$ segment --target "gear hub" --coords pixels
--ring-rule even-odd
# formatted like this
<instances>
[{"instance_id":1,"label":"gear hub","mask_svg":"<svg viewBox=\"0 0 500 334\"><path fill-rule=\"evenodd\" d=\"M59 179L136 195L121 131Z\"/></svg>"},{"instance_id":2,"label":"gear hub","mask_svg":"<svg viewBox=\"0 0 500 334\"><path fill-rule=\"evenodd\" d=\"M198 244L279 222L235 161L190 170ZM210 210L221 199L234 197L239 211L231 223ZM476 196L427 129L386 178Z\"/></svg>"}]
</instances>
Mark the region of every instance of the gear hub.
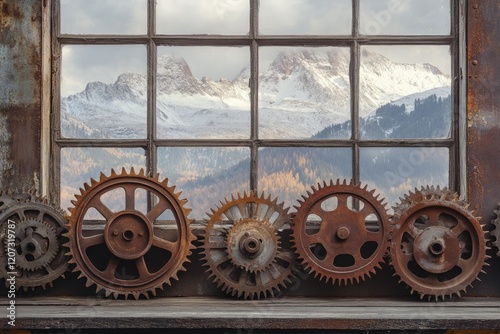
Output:
<instances>
[{"instance_id":1,"label":"gear hub","mask_svg":"<svg viewBox=\"0 0 500 334\"><path fill-rule=\"evenodd\" d=\"M438 300L455 294L460 296L465 290L475 280L485 264L487 258L485 233L477 218L467 209L468 205L458 199L458 195L445 189L426 187L406 195L399 206L395 207L393 240L391 246L391 253L392 263L396 273L411 289L411 293L418 293L422 300L425 296L429 300L433 299Z\"/></svg>"},{"instance_id":2,"label":"gear hub","mask_svg":"<svg viewBox=\"0 0 500 334\"><path fill-rule=\"evenodd\" d=\"M179 198L179 193L175 193L175 187L168 186L168 178L160 182L158 174L154 178L145 175L143 170L136 174L133 167L129 174L123 169L119 175L113 169L109 177L102 174L99 181L91 180L91 184L85 184L84 188L73 203L75 207L70 209L68 243L73 258L70 262L77 264L74 271L81 272L81 276L87 279L87 287L95 283L97 291L104 289L106 296L111 295L115 298L132 296L137 300L141 295L149 299L149 294L156 295L156 289L163 289L164 284L170 284L171 278L178 279L177 272L185 270L184 265L194 247L192 243L195 238L192 233L188 216L190 210L184 207L187 201Z\"/></svg>"},{"instance_id":3,"label":"gear hub","mask_svg":"<svg viewBox=\"0 0 500 334\"><path fill-rule=\"evenodd\" d=\"M271 197L259 196L251 192L242 196L239 193L236 199L233 195L231 202L227 200L210 214L202 244L202 254L212 278L227 293L247 299L251 299L272 296L292 278L295 261L293 251L282 244L277 232L290 224L290 219L283 203L278 204L277 199L271 200Z\"/></svg>"},{"instance_id":4,"label":"gear hub","mask_svg":"<svg viewBox=\"0 0 500 334\"><path fill-rule=\"evenodd\" d=\"M349 184L344 180L341 184L339 180L334 184L333 182L320 184L307 193L299 203L292 230L292 235L298 255L305 265L306 269L314 273L322 279L335 283L344 284L356 282L375 273L375 268L379 268L388 249L390 236L388 220L383 200L373 196L374 192L353 184L351 180Z\"/></svg>"}]
</instances>

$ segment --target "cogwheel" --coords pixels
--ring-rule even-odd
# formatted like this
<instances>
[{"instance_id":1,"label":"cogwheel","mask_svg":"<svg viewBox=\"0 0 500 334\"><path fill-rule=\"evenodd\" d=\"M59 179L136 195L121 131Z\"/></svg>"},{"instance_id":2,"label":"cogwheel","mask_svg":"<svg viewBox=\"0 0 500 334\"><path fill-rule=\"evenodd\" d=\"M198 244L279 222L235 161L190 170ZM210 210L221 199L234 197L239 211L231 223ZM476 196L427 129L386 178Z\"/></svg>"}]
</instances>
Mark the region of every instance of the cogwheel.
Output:
<instances>
[{"instance_id":1,"label":"cogwheel","mask_svg":"<svg viewBox=\"0 0 500 334\"><path fill-rule=\"evenodd\" d=\"M445 188L441 189L427 186L406 195L394 209L395 214L393 218L394 228L390 251L395 274L400 277L400 282L406 283L410 288L412 293L419 293L421 300L426 296L429 301L433 299L437 301L454 295L461 296L477 277L488 259L485 233L477 218L468 210L468 205L458 198L458 194L451 192Z\"/></svg>"},{"instance_id":2,"label":"cogwheel","mask_svg":"<svg viewBox=\"0 0 500 334\"><path fill-rule=\"evenodd\" d=\"M282 244L277 233L291 223L287 208L285 209L283 203L278 204L277 199L271 200L271 196L265 197L263 193L259 197L253 192L231 197L210 213L202 242L202 253L207 269L217 286L229 294L247 299L264 298L271 296L280 291L280 287L286 288L285 283L294 277L293 273L295 262L293 251Z\"/></svg>"},{"instance_id":3,"label":"cogwheel","mask_svg":"<svg viewBox=\"0 0 500 334\"><path fill-rule=\"evenodd\" d=\"M375 269L379 268L389 247L390 229L383 199L374 196L374 190L368 191L366 186L363 188L350 182L338 180L335 182L319 184L310 191L299 202L292 229L292 239L296 247L296 252L305 265L306 269L328 282L343 284L352 283L376 273Z\"/></svg>"},{"instance_id":4,"label":"cogwheel","mask_svg":"<svg viewBox=\"0 0 500 334\"><path fill-rule=\"evenodd\" d=\"M63 234L66 230L66 224L65 213L59 208L50 203L46 198L38 196L35 191L28 192L2 192L0 203L1 210L0 215L0 240L4 246L0 248L0 272L4 278L8 272L17 272L16 287L26 290L41 287L52 286L54 280L63 276L68 266L68 258L65 254L68 250L60 246L65 242ZM16 263L14 271L6 259L9 253L15 254ZM8 238L10 234L6 230L13 231L15 239ZM8 225L14 225L13 229Z\"/></svg>"},{"instance_id":5,"label":"cogwheel","mask_svg":"<svg viewBox=\"0 0 500 334\"><path fill-rule=\"evenodd\" d=\"M497 257L500 257L500 202L498 205L498 209L493 211L494 212L496 216L495 220L492 221L492 223L495 227L496 228L489 232L491 236L495 238L492 242L493 244L497 249L497 254L496 252Z\"/></svg>"},{"instance_id":6,"label":"cogwheel","mask_svg":"<svg viewBox=\"0 0 500 334\"><path fill-rule=\"evenodd\" d=\"M41 269L49 265L56 256L59 249L59 244L56 230L52 226L41 220L30 218L20 220L15 226L14 232L15 238L15 248L16 252L15 263L16 267L22 270L33 271ZM10 240L5 238L4 246L7 254Z\"/></svg>"},{"instance_id":7,"label":"cogwheel","mask_svg":"<svg viewBox=\"0 0 500 334\"><path fill-rule=\"evenodd\" d=\"M101 173L99 182L91 178L90 185L86 183L73 203L74 207L70 209L68 240L69 253L74 257L69 261L77 266L72 270L80 273L80 278L86 278L86 287L96 284L96 291L104 290L106 296L113 295L114 299L122 296L126 299L131 295L137 300L141 295L149 299L150 293L155 296L158 289L163 289L165 284L171 284L171 279L178 279L177 275L179 271L185 271L184 265L189 259L195 238L192 232L188 215L191 210L184 207L188 200L178 198L181 193L175 193L175 186L168 186L168 178L160 182L158 173L155 177L147 176L142 169L138 173L132 168L128 174L123 167L121 175L112 170L109 177ZM151 203L146 205L149 198Z\"/></svg>"}]
</instances>

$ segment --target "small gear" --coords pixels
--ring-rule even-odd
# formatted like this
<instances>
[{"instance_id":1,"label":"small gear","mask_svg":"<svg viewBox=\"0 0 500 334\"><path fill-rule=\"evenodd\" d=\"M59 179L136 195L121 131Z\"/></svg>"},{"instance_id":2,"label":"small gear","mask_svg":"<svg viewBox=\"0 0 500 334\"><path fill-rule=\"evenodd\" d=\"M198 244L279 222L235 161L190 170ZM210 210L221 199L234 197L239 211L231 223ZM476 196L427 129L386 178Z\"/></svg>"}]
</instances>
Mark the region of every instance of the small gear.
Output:
<instances>
[{"instance_id":1,"label":"small gear","mask_svg":"<svg viewBox=\"0 0 500 334\"><path fill-rule=\"evenodd\" d=\"M129 174L123 167L121 175L112 170L109 177L102 173L99 181L92 179L90 185L86 183L70 209L68 240L67 244L73 257L69 262L75 264L74 272L80 272L80 277L86 278L86 287L96 284L96 291L104 290L106 296L111 295L115 298L133 296L136 300L141 296L148 298L151 293L154 297L158 289L163 289L165 284L171 284L171 279L178 279L177 275L179 271L185 271L184 264L189 261L188 257L194 247L192 243L195 239L190 226L188 215L191 210L184 207L187 201L179 198L180 193L175 193L175 186L168 186L168 178L160 182L158 173L155 177L147 176L142 169L137 174L132 167ZM148 197L152 203L147 205Z\"/></svg>"},{"instance_id":2,"label":"small gear","mask_svg":"<svg viewBox=\"0 0 500 334\"><path fill-rule=\"evenodd\" d=\"M500 257L500 202L498 205L498 209L493 211L495 212L496 217L492 222L492 223L495 227L491 232L490 230L490 235L495 238L492 242L493 246L495 246L497 249L496 257Z\"/></svg>"},{"instance_id":3,"label":"small gear","mask_svg":"<svg viewBox=\"0 0 500 334\"><path fill-rule=\"evenodd\" d=\"M257 196L254 192L231 196L231 200L227 200L209 214L202 245L202 254L210 275L221 289L229 294L247 299L264 298L272 296L282 288L286 287L285 283L294 277L293 273L295 262L295 257L292 250L283 245L278 235L278 231L290 225L290 218L288 214L288 208L285 209L283 203L278 204L277 199L271 200L271 196L265 197L265 195Z\"/></svg>"},{"instance_id":4,"label":"small gear","mask_svg":"<svg viewBox=\"0 0 500 334\"><path fill-rule=\"evenodd\" d=\"M428 186L405 195L400 204L395 207L393 219L394 228L391 246L391 260L396 273L400 278L400 282L406 283L410 288L412 293L418 293L422 300L425 296L429 300L444 300L446 296L461 296L483 270L482 269L488 259L485 233L477 218L468 209L468 205L463 201L459 199L458 194L451 192L445 188L441 189Z\"/></svg>"},{"instance_id":5,"label":"small gear","mask_svg":"<svg viewBox=\"0 0 500 334\"><path fill-rule=\"evenodd\" d=\"M50 225L40 220L31 218L32 219L24 219L18 222L14 230L16 255L15 259L16 267L22 270L35 271L43 268L50 264L56 256L59 249L59 244L56 230ZM5 239L5 249L7 253L9 244L8 239Z\"/></svg>"},{"instance_id":6,"label":"small gear","mask_svg":"<svg viewBox=\"0 0 500 334\"><path fill-rule=\"evenodd\" d=\"M388 251L390 234L388 218L383 200L374 196L374 190L368 191L366 186L363 188L350 182L338 180L335 182L319 184L310 191L299 202L292 229L292 239L295 244L298 255L305 265L306 270L313 272L322 279L334 283L344 284L358 282L376 273L375 269L379 267Z\"/></svg>"},{"instance_id":7,"label":"small gear","mask_svg":"<svg viewBox=\"0 0 500 334\"><path fill-rule=\"evenodd\" d=\"M65 254L68 250L61 246L65 241L63 234L66 230L67 223L64 211L52 204L47 199L36 194L36 191L20 192L4 191L0 196L0 240L2 244L0 248L0 272L4 278L10 272L17 272L16 287L26 290L38 287L44 288L48 285L52 286L54 280L63 276L68 266L68 258ZM8 254L15 254L15 271L8 262ZM14 228L9 228L9 234L7 234L7 226L16 224ZM15 235L13 239L9 238L11 232Z\"/></svg>"}]
</instances>

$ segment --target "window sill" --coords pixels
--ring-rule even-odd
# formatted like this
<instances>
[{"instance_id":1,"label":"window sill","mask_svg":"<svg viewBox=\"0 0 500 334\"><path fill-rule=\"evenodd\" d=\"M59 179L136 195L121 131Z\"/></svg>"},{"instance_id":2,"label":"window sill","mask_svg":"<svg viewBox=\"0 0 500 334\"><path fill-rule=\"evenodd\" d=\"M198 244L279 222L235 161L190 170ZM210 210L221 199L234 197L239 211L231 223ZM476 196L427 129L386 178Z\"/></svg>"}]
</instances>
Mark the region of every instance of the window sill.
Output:
<instances>
[{"instance_id":1,"label":"window sill","mask_svg":"<svg viewBox=\"0 0 500 334\"><path fill-rule=\"evenodd\" d=\"M247 301L208 297L157 298L147 300L118 300L83 297L17 297L16 302L16 328L36 329L49 328L225 328L308 329L377 329L381 330L402 329L500 329L500 298L478 298L470 297L457 300L438 303L404 299L367 299L305 298L289 297L256 301ZM4 298L0 300L0 307L4 310L10 301ZM6 322L1 328L8 328Z\"/></svg>"}]
</instances>

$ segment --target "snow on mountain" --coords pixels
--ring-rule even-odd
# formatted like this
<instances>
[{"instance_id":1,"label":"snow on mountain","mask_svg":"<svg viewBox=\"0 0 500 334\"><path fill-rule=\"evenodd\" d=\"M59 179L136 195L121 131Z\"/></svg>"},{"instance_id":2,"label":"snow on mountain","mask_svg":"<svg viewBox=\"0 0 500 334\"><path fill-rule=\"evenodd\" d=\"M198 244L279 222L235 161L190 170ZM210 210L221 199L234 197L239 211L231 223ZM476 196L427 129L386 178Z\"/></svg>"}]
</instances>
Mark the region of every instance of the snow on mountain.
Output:
<instances>
[{"instance_id":1,"label":"snow on mountain","mask_svg":"<svg viewBox=\"0 0 500 334\"><path fill-rule=\"evenodd\" d=\"M328 51L294 50L280 53L259 76L259 129L261 138L307 138L321 130L328 124L340 123L350 118L349 50L342 48L333 48ZM194 77L189 66L183 58L162 54L158 59L157 88L157 131L159 137L172 138L248 138L250 129L250 109L249 68L244 68L236 78L215 80ZM146 136L147 76L131 73L124 73L112 84L97 82L89 83L84 91L61 100L62 115L68 114L81 121L87 127L100 132L111 138L134 138ZM360 73L360 115L365 116L381 105L412 94L418 94L439 87L450 86L450 77L441 73L438 69L428 64L401 64L392 62L385 57L363 49ZM62 135L72 137L71 131L66 128L63 120Z\"/></svg>"}]
</instances>

